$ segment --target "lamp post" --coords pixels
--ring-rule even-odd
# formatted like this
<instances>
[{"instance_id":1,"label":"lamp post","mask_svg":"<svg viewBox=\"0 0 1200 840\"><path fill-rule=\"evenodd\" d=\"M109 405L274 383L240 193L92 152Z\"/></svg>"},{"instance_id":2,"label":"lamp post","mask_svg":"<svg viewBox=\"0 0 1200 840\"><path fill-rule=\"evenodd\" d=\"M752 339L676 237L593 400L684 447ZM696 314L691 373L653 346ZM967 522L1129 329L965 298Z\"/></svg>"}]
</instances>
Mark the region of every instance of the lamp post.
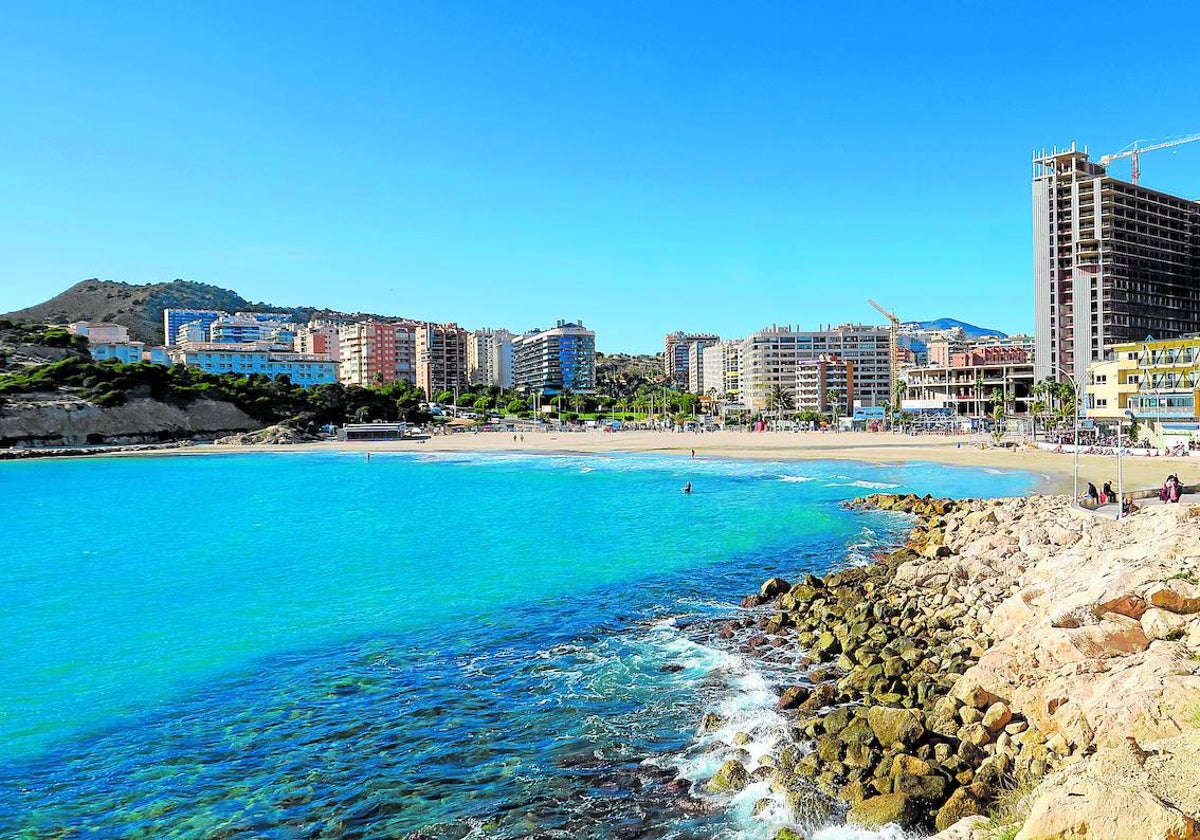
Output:
<instances>
[{"instance_id":1,"label":"lamp post","mask_svg":"<svg viewBox=\"0 0 1200 840\"><path fill-rule=\"evenodd\" d=\"M1124 499L1123 486L1122 434L1121 432L1122 420L1118 417L1117 430L1117 453L1118 475L1118 506L1116 518L1118 519L1122 518L1124 512L1123 503ZM1132 421L1135 417L1131 409L1126 409L1123 414Z\"/></svg>"},{"instance_id":2,"label":"lamp post","mask_svg":"<svg viewBox=\"0 0 1200 840\"><path fill-rule=\"evenodd\" d=\"M1055 365L1050 365L1051 369L1062 374L1071 385L1074 403L1074 466L1073 489L1073 504L1078 504L1079 496L1079 400L1078 384L1067 373L1063 368Z\"/></svg>"}]
</instances>

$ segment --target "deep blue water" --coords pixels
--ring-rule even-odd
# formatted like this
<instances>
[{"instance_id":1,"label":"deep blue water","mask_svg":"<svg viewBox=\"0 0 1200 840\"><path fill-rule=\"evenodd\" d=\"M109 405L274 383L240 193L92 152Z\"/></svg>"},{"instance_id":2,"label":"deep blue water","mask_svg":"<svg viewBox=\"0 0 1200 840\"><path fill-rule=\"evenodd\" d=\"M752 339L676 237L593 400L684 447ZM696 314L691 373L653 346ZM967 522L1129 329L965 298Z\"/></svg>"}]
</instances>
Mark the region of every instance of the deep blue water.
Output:
<instances>
[{"instance_id":1,"label":"deep blue water","mask_svg":"<svg viewBox=\"0 0 1200 840\"><path fill-rule=\"evenodd\" d=\"M902 518L843 511L839 501L879 488L953 495L1018 495L1033 486L1030 474L907 465L698 461L666 456L382 455L268 454L0 463L0 511L6 550L0 578L7 604L0 617L6 660L0 672L0 836L193 838L424 837L713 837L766 832L777 810L756 821L747 813L760 788L700 815L680 813L675 776L701 782L722 761L722 741L747 730L759 753L784 736L786 726L774 711L773 682L790 667L786 657L756 657L713 636L716 623L769 574L793 576L861 558L904 533ZM698 736L697 721L711 709L731 720L724 731Z\"/></svg>"}]
</instances>

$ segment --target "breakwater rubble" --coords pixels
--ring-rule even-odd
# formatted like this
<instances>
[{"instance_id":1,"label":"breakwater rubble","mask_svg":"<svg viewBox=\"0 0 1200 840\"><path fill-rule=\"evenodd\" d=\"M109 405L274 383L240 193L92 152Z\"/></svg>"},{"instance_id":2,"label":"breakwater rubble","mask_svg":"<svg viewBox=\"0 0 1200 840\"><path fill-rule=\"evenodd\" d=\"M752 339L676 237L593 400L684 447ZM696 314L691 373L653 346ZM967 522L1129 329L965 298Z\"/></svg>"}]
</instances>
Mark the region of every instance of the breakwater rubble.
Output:
<instances>
[{"instance_id":1,"label":"breakwater rubble","mask_svg":"<svg viewBox=\"0 0 1200 840\"><path fill-rule=\"evenodd\" d=\"M730 756L707 784L711 794L734 795L764 781L770 793L753 806L760 812L786 802L787 823L775 836L791 840L839 822L870 829L889 825L966 840L1000 836L1027 839L1081 837L1200 838L1200 585L1200 519L1186 508L1164 507L1118 523L1077 514L1061 496L977 501L873 493L846 504L853 509L892 511L914 518L906 544L865 564L799 580L769 579L741 605L754 611L729 623L725 635L751 633L748 648L794 647L802 652L791 684L782 685L778 704L792 726L788 742L752 762ZM721 725L710 716L701 729Z\"/></svg>"}]
</instances>

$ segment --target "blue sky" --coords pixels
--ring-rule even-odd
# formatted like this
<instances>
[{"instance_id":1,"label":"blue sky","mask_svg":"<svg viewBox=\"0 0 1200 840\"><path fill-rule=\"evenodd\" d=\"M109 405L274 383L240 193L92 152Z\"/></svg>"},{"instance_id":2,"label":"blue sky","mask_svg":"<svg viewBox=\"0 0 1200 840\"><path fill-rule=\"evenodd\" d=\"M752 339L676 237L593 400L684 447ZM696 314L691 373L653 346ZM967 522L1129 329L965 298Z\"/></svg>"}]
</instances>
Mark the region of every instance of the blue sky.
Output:
<instances>
[{"instance_id":1,"label":"blue sky","mask_svg":"<svg viewBox=\"0 0 1200 840\"><path fill-rule=\"evenodd\" d=\"M377 312L522 330L564 317L584 319L604 350L656 351L665 332L677 328L739 336L768 324L879 320L864 298L874 297L907 319L950 316L1010 331L1032 328L1030 149L1078 139L1099 156L1131 141L1200 131L1200 89L1194 73L1198 4L983 4L540 2L513 3L8 4L0 34L0 311L30 305L90 276L139 283L185 278L233 288L251 300ZM1200 143L1143 157L1143 184L1200 198Z\"/></svg>"}]
</instances>

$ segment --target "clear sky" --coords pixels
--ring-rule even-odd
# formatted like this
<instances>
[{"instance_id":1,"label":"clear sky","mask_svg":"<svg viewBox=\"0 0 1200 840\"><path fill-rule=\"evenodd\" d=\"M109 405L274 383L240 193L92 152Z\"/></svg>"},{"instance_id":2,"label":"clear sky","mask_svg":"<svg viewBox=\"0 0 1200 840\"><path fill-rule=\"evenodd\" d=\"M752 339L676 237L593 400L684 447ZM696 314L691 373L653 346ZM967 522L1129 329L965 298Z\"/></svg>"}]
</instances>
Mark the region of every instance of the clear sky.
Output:
<instances>
[{"instance_id":1,"label":"clear sky","mask_svg":"<svg viewBox=\"0 0 1200 840\"><path fill-rule=\"evenodd\" d=\"M7 3L0 34L0 311L34 304L87 277L146 283L182 277L232 288L251 300L369 311L521 330L582 317L604 350L656 351L666 331L679 328L736 337L769 324L880 320L864 299L873 296L905 319L949 316L1009 331L1032 329L1030 149L1078 139L1097 156L1133 141L1200 131L1200 91L1196 71L1200 4L839 3L493 2L251 3ZM1143 157L1143 184L1200 197L1200 143Z\"/></svg>"}]
</instances>

